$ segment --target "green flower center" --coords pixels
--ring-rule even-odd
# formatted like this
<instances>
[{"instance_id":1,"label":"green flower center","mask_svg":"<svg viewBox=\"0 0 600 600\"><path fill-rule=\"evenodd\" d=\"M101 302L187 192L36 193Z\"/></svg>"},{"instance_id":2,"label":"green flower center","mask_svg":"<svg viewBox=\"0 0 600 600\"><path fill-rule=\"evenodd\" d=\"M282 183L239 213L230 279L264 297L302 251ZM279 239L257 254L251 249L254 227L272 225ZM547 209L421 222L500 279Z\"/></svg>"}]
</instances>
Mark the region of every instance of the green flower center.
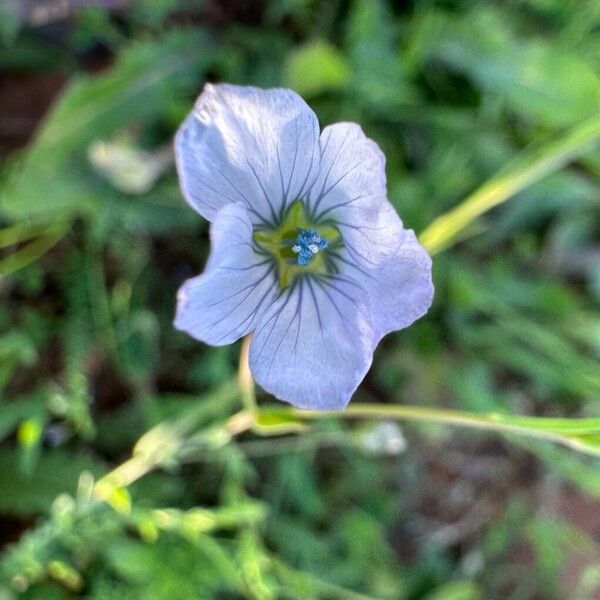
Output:
<instances>
[{"instance_id":1,"label":"green flower center","mask_svg":"<svg viewBox=\"0 0 600 600\"><path fill-rule=\"evenodd\" d=\"M273 257L276 263L281 288L286 288L299 276L309 273L327 273L329 264L327 253L327 249L341 245L341 237L339 231L333 225L312 223L308 217L303 203L299 199L290 208L278 227L274 229L255 229L253 237L256 243Z\"/></svg>"}]
</instances>

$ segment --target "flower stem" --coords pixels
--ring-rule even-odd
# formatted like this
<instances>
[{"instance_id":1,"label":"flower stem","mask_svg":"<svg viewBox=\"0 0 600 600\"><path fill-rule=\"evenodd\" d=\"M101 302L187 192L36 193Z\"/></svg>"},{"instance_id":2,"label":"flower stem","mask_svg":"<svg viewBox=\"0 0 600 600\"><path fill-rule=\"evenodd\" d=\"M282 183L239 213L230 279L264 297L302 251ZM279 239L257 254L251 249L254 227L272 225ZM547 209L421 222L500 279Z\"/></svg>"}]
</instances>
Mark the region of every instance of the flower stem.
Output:
<instances>
[{"instance_id":1,"label":"flower stem","mask_svg":"<svg viewBox=\"0 0 600 600\"><path fill-rule=\"evenodd\" d=\"M203 448L228 442L231 438L253 428L255 418L246 409L232 415L213 428L200 430L200 436L196 433L207 414L204 404L226 404L237 399L239 392L234 382L225 385L213 394L204 398L204 402L199 402L198 407L181 419L162 423L151 429L138 440L130 458L96 482L93 488L93 495L96 500L107 501L117 490L127 487L150 472L165 465L178 461L183 453L190 451L190 443Z\"/></svg>"},{"instance_id":2,"label":"flower stem","mask_svg":"<svg viewBox=\"0 0 600 600\"><path fill-rule=\"evenodd\" d=\"M498 413L477 413L455 410L403 405L363 404L356 403L341 411L305 411L292 408L286 408L276 411L280 416L308 420L314 420L331 417L350 419L370 418L375 419L392 419L427 422L459 426L502 433L514 434L556 442L577 450L595 455L600 455L600 445L598 441L600 434L600 418L583 418L559 419L539 417L530 417Z\"/></svg>"},{"instance_id":3,"label":"flower stem","mask_svg":"<svg viewBox=\"0 0 600 600\"><path fill-rule=\"evenodd\" d=\"M256 400L254 381L249 364L249 350L252 336L250 334L243 339L239 362L238 379L242 403L246 411L251 415L255 416L258 410Z\"/></svg>"},{"instance_id":4,"label":"flower stem","mask_svg":"<svg viewBox=\"0 0 600 600\"><path fill-rule=\"evenodd\" d=\"M505 414L497 412L481 413L431 407L391 404L363 403L353 403L342 411L320 411L302 410L291 407L260 407L256 405L255 387L248 360L250 336L246 336L243 342L240 358L238 382L244 408L239 417L243 423L243 430L251 429L260 436L271 436L301 432L306 428L306 421L328 418L355 419L391 419L426 422L458 426L547 440L562 444L576 450L594 455L600 455L600 418L547 418Z\"/></svg>"}]
</instances>

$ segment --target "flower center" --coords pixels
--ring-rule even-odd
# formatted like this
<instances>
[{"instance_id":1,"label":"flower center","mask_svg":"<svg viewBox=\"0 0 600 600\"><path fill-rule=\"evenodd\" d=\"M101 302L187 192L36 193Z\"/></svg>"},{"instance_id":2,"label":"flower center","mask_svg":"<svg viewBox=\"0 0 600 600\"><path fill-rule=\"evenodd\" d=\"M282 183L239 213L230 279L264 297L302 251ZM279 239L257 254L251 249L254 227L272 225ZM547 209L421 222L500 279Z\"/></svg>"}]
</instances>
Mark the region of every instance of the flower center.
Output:
<instances>
[{"instance_id":1,"label":"flower center","mask_svg":"<svg viewBox=\"0 0 600 600\"><path fill-rule=\"evenodd\" d=\"M297 265L306 266L310 264L319 251L328 247L328 241L321 236L316 230L311 228L312 229L301 229L296 238L295 243L292 247L292 251L297 255Z\"/></svg>"},{"instance_id":2,"label":"flower center","mask_svg":"<svg viewBox=\"0 0 600 600\"><path fill-rule=\"evenodd\" d=\"M272 257L277 267L279 281L281 288L287 288L297 277L312 273L326 273L330 270L331 258L327 258L327 253L321 251L341 245L341 237L336 227L325 223L314 224L309 218L302 201L298 200L290 208L275 229L255 229L253 238L258 247L259 251Z\"/></svg>"}]
</instances>

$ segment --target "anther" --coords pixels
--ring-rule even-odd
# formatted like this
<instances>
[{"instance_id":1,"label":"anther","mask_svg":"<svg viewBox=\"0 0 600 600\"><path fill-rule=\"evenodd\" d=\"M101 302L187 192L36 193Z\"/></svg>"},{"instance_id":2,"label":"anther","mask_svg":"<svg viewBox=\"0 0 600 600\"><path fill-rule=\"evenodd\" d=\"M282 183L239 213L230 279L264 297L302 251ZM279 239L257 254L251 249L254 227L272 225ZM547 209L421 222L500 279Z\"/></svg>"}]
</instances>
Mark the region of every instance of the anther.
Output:
<instances>
[{"instance_id":1,"label":"anther","mask_svg":"<svg viewBox=\"0 0 600 600\"><path fill-rule=\"evenodd\" d=\"M297 264L304 266L309 265L313 258L320 250L328 247L328 243L315 229L304 229L300 230L292 247L292 251L297 255Z\"/></svg>"}]
</instances>

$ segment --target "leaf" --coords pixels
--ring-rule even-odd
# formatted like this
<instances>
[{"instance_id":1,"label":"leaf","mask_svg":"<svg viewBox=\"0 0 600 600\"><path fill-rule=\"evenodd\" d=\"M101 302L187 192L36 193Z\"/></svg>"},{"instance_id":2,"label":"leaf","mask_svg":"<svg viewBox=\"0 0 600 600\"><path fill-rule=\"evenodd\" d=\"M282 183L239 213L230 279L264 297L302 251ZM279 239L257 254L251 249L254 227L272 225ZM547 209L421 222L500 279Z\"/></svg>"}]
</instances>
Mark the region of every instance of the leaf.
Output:
<instances>
[{"instance_id":1,"label":"leaf","mask_svg":"<svg viewBox=\"0 0 600 600\"><path fill-rule=\"evenodd\" d=\"M67 232L67 227L63 224L49 226L45 233L27 244L23 247L4 258L0 262L0 279L12 274L21 269L36 261L53 247L64 237Z\"/></svg>"},{"instance_id":2,"label":"leaf","mask_svg":"<svg viewBox=\"0 0 600 600\"><path fill-rule=\"evenodd\" d=\"M255 422L259 432L268 435L280 435L304 430L307 426L294 416L277 409L269 409L267 410L261 410L258 414Z\"/></svg>"},{"instance_id":3,"label":"leaf","mask_svg":"<svg viewBox=\"0 0 600 600\"><path fill-rule=\"evenodd\" d=\"M343 54L338 51L334 46L323 40L315 40L300 47L289 55L285 68L285 75L286 85L294 89L301 95L308 97L314 96L325 91L334 90L342 87L349 81L350 71Z\"/></svg>"},{"instance_id":4,"label":"leaf","mask_svg":"<svg viewBox=\"0 0 600 600\"><path fill-rule=\"evenodd\" d=\"M116 541L104 549L105 559L109 570L127 585L128 592L117 597L146 598L156 600L170 600L175 597L181 600L193 600L199 597L213 598L220 597L230 597L229 591L239 591L240 583L237 566L232 557L221 544L205 535L192 543L175 534L169 533L162 533L154 544L143 544L136 540L124 538Z\"/></svg>"},{"instance_id":5,"label":"leaf","mask_svg":"<svg viewBox=\"0 0 600 600\"><path fill-rule=\"evenodd\" d=\"M69 86L44 122L30 151L30 160L35 161L41 158L52 158L49 167L65 158L68 154L94 140L108 136L133 119L138 120L153 118L169 107L178 94L189 86L190 78L202 64L198 50L206 46L206 40L197 33L181 31L172 33L156 41L134 43L124 51L113 68L106 73L98 76L79 76Z\"/></svg>"},{"instance_id":6,"label":"leaf","mask_svg":"<svg viewBox=\"0 0 600 600\"><path fill-rule=\"evenodd\" d=\"M20 11L18 0L6 0L0 4L0 44L7 45L15 40L23 24L23 15L21 9Z\"/></svg>"},{"instance_id":7,"label":"leaf","mask_svg":"<svg viewBox=\"0 0 600 600\"><path fill-rule=\"evenodd\" d=\"M89 471L96 476L101 474L105 469L103 465L89 456L81 454L77 455L63 450L46 451L39 458L30 476L23 475L21 469L19 452L11 450L4 450L0 455L0 512L16 515L32 515L48 512L53 501L58 495L65 492L74 494L80 474L84 471Z\"/></svg>"},{"instance_id":8,"label":"leaf","mask_svg":"<svg viewBox=\"0 0 600 600\"><path fill-rule=\"evenodd\" d=\"M426 600L479 600L482 596L481 591L475 582L467 580L460 580L446 583L430 594L426 595Z\"/></svg>"},{"instance_id":9,"label":"leaf","mask_svg":"<svg viewBox=\"0 0 600 600\"><path fill-rule=\"evenodd\" d=\"M593 457L589 459L573 453L557 446L533 440L524 439L514 440L520 446L526 449L550 466L553 472L558 474L567 481L577 486L588 495L600 499L600 460Z\"/></svg>"},{"instance_id":10,"label":"leaf","mask_svg":"<svg viewBox=\"0 0 600 600\"><path fill-rule=\"evenodd\" d=\"M476 85L495 99L503 100L513 112L529 119L557 127L568 126L597 114L600 101L600 78L583 60L558 44L545 41L522 41L509 30L506 17L493 8L473 10L456 21L449 21L438 37L434 52L438 59L470 77Z\"/></svg>"},{"instance_id":11,"label":"leaf","mask_svg":"<svg viewBox=\"0 0 600 600\"><path fill-rule=\"evenodd\" d=\"M20 422L40 415L45 412L43 396L37 394L27 398L15 400L9 403L4 402L0 402L0 441L14 430Z\"/></svg>"},{"instance_id":12,"label":"leaf","mask_svg":"<svg viewBox=\"0 0 600 600\"><path fill-rule=\"evenodd\" d=\"M516 71L506 84L507 101L516 112L555 126L570 125L580 120L597 114L600 103L600 79L593 70L577 57L559 47L547 44L531 43L515 51L511 58Z\"/></svg>"},{"instance_id":13,"label":"leaf","mask_svg":"<svg viewBox=\"0 0 600 600\"><path fill-rule=\"evenodd\" d=\"M117 334L120 340L120 346L122 369L132 381L143 381L149 377L158 361L159 324L154 313L143 309L139 309L130 312L118 325Z\"/></svg>"},{"instance_id":14,"label":"leaf","mask_svg":"<svg viewBox=\"0 0 600 600\"><path fill-rule=\"evenodd\" d=\"M451 245L467 227L471 225L477 218L494 207L506 201L530 184L559 169L575 158L597 145L600 140L600 117L595 117L575 127L558 139L534 150L530 149L519 156L513 162L469 196L460 204L438 218L425 229L418 238L431 254L435 254Z\"/></svg>"},{"instance_id":15,"label":"leaf","mask_svg":"<svg viewBox=\"0 0 600 600\"><path fill-rule=\"evenodd\" d=\"M0 191L0 205L13 217L36 214L46 214L53 211L81 207L94 196L93 188L103 189L97 180L90 193L82 179L82 175L94 182L90 168L85 163L85 153L89 145L99 139L108 138L131 122L149 122L173 109L174 103L190 88L197 85L198 75L206 65L202 51L208 45L203 36L193 31L176 31L162 37L157 41L135 43L128 47L109 71L97 76L81 75L72 81L44 121L31 147L22 160L11 166L6 183ZM48 190L57 197L49 197L40 190ZM63 188L67 188L66 199L60 199Z\"/></svg>"},{"instance_id":16,"label":"leaf","mask_svg":"<svg viewBox=\"0 0 600 600\"><path fill-rule=\"evenodd\" d=\"M404 71L403 66L397 54L397 28L387 3L380 0L354 0L348 19L346 46L352 75L351 86L357 97L372 110L387 115L390 109L395 109L399 106L415 100L416 94Z\"/></svg>"}]
</instances>

